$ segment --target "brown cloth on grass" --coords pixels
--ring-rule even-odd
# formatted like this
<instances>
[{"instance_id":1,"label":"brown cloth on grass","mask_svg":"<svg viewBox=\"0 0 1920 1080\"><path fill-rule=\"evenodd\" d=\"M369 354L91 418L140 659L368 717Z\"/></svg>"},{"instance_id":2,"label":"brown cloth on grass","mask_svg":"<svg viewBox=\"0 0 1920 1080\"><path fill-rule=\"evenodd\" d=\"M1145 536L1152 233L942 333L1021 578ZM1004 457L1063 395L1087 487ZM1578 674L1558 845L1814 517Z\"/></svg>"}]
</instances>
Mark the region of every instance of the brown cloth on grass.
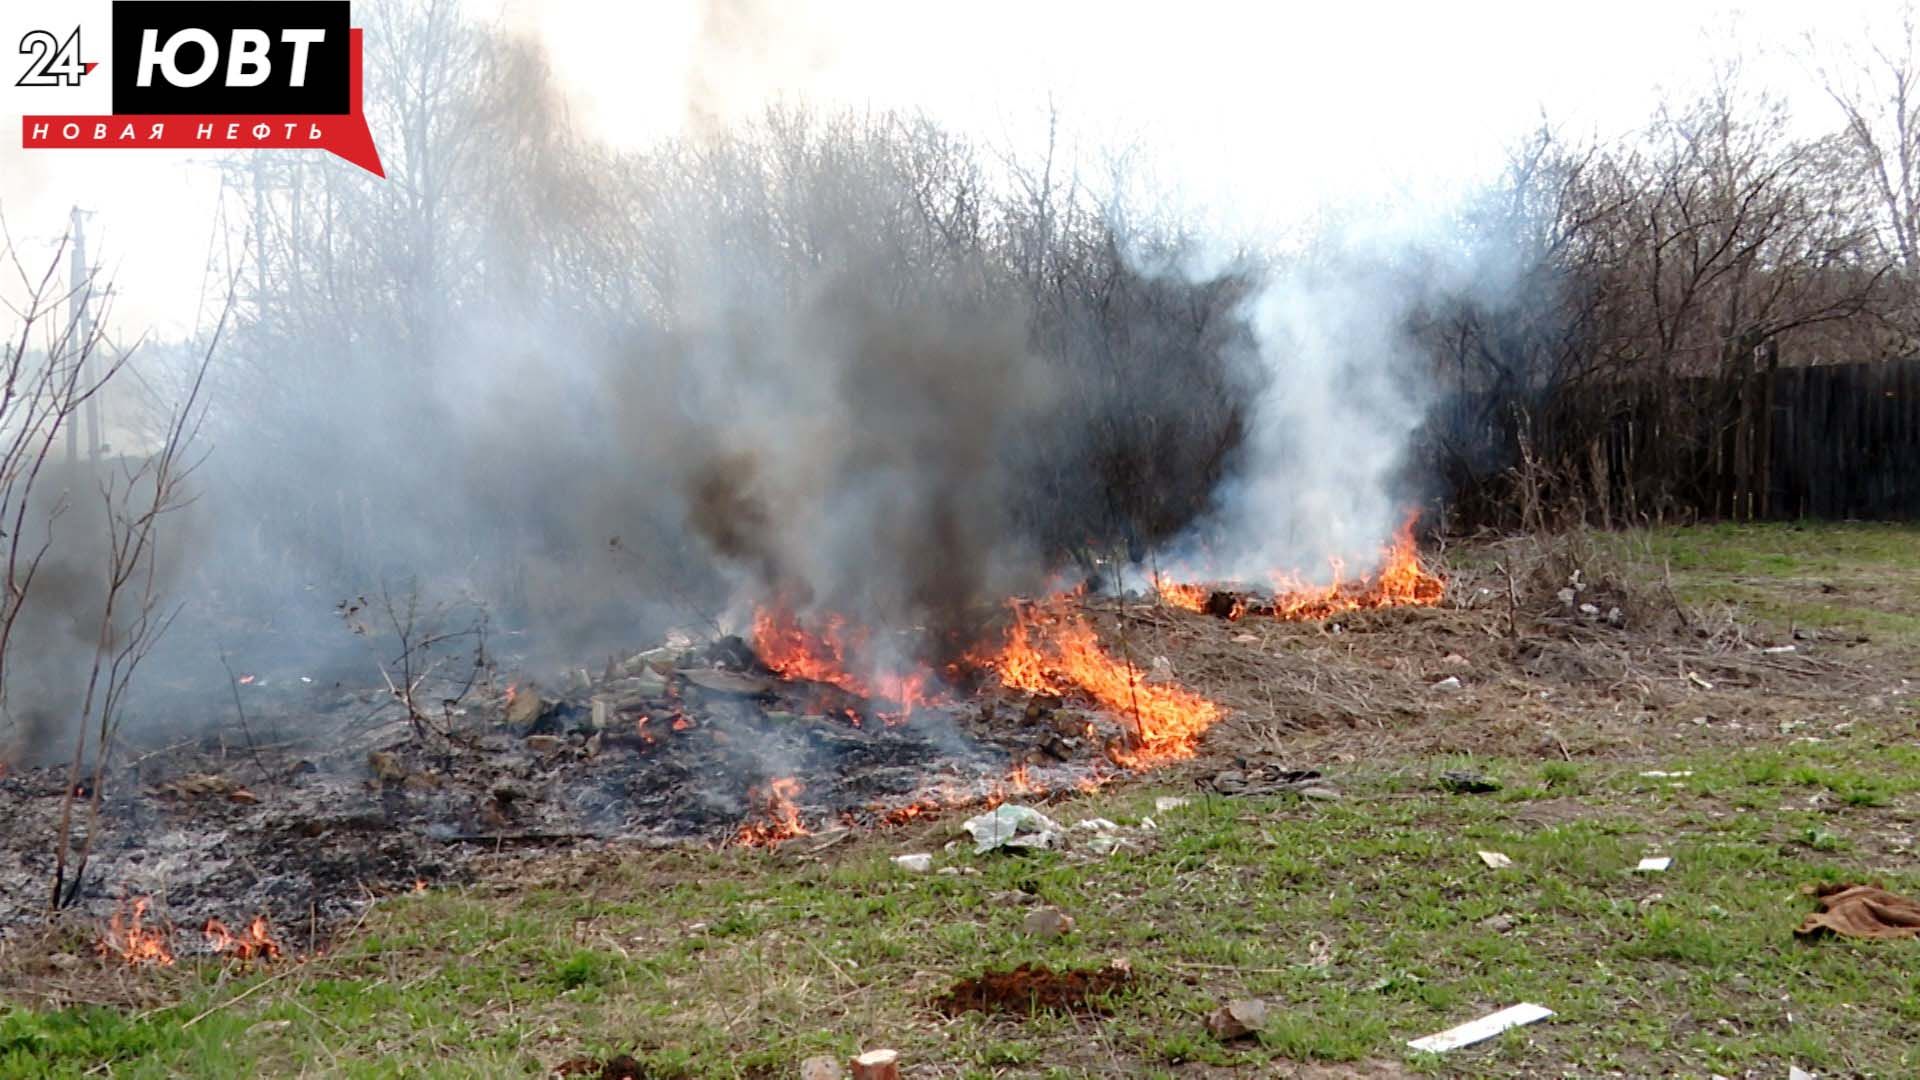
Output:
<instances>
[{"instance_id":1,"label":"brown cloth on grass","mask_svg":"<svg viewBox=\"0 0 1920 1080\"><path fill-rule=\"evenodd\" d=\"M1874 939L1894 939L1920 936L1920 903L1877 887L1860 885L1827 885L1816 888L1820 910L1809 915L1794 933L1801 936L1813 936L1826 932L1852 937Z\"/></svg>"}]
</instances>

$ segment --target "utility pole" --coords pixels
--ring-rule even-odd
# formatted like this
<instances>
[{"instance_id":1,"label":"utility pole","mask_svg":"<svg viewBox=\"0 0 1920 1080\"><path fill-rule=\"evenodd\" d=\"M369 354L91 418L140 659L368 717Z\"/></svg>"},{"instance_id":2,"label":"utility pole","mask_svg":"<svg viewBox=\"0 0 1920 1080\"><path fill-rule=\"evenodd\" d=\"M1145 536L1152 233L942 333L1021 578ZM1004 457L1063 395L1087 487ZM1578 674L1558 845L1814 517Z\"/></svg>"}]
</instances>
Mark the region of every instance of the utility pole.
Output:
<instances>
[{"instance_id":1,"label":"utility pole","mask_svg":"<svg viewBox=\"0 0 1920 1080\"><path fill-rule=\"evenodd\" d=\"M87 268L84 229L84 213L77 205L71 209L70 296L69 301L74 347L80 350L77 389L87 395L79 416L67 416L67 451L69 460L77 467L79 460L79 425L84 422L86 429L87 462L97 469L103 448L98 388L95 384L96 366L93 351L98 344L93 337L91 298L92 279Z\"/></svg>"},{"instance_id":2,"label":"utility pole","mask_svg":"<svg viewBox=\"0 0 1920 1080\"><path fill-rule=\"evenodd\" d=\"M84 240L81 229L81 210L75 205L70 214L70 277L69 314L71 339L77 348L85 349L85 336L82 321L85 317L85 304L83 294L85 279ZM66 415L60 418L66 425L66 456L69 469L77 472L79 461L79 418L72 415ZM84 387L87 372L84 363L75 381L69 383L70 388Z\"/></svg>"}]
</instances>

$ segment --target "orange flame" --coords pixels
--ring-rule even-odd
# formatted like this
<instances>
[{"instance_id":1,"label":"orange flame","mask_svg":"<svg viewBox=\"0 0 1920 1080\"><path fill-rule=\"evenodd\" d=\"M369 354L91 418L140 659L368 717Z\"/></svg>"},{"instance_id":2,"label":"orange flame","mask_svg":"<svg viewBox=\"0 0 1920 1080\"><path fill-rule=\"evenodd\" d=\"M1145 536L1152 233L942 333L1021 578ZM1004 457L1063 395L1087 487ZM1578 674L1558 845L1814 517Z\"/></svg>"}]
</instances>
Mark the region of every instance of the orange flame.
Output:
<instances>
[{"instance_id":1,"label":"orange flame","mask_svg":"<svg viewBox=\"0 0 1920 1080\"><path fill-rule=\"evenodd\" d=\"M171 928L154 929L145 926L145 918L151 902L149 897L141 896L128 903L125 899L110 918L108 929L96 947L102 956L118 956L129 966L148 965L171 966L175 963L171 948Z\"/></svg>"},{"instance_id":2,"label":"orange flame","mask_svg":"<svg viewBox=\"0 0 1920 1080\"><path fill-rule=\"evenodd\" d=\"M897 714L881 714L889 723L904 720L918 706L929 702L929 673L923 669L903 673L881 672L869 680L852 675L850 661L867 649L871 634L836 612L817 616L818 630L808 629L786 605L756 608L753 623L753 638L756 652L767 666L787 680L802 680L828 684L867 699L901 706Z\"/></svg>"},{"instance_id":3,"label":"orange flame","mask_svg":"<svg viewBox=\"0 0 1920 1080\"><path fill-rule=\"evenodd\" d=\"M762 821L745 823L736 835L735 843L748 846L767 846L797 837L810 835L810 831L801 823L799 810L793 799L803 791L801 783L794 777L772 779L764 788L756 787L749 790L749 799L755 806Z\"/></svg>"},{"instance_id":4,"label":"orange flame","mask_svg":"<svg viewBox=\"0 0 1920 1080\"><path fill-rule=\"evenodd\" d=\"M1033 693L1068 694L1078 691L1134 725L1130 745L1110 751L1118 763L1134 768L1150 767L1193 756L1199 736L1221 719L1223 712L1217 704L1180 687L1145 683L1139 669L1104 652L1093 628L1085 619L1067 610L1064 596L1037 605L1014 607L1015 618L1004 648L990 662L1005 685Z\"/></svg>"},{"instance_id":5,"label":"orange flame","mask_svg":"<svg viewBox=\"0 0 1920 1080\"><path fill-rule=\"evenodd\" d=\"M1333 581L1325 586L1307 586L1291 575L1276 575L1275 615L1286 620L1320 620L1352 610L1368 610L1404 606L1435 606L1445 595L1445 581L1423 567L1413 534L1415 518L1410 516L1396 533L1390 546L1382 552L1379 567L1371 578L1343 583L1344 563L1332 558Z\"/></svg>"},{"instance_id":6,"label":"orange flame","mask_svg":"<svg viewBox=\"0 0 1920 1080\"><path fill-rule=\"evenodd\" d=\"M1238 600L1228 617L1238 619L1249 610L1264 612L1270 610L1275 617L1290 621L1319 621L1350 611L1409 606L1433 606L1440 603L1445 593L1445 580L1427 569L1420 560L1413 530L1417 517L1409 516L1379 556L1378 567L1369 578L1348 579L1344 560L1330 557L1331 581L1323 585L1310 584L1295 572L1275 572L1270 576L1275 593L1270 606ZM1172 581L1157 575L1152 582L1158 595L1166 605L1194 612L1205 612L1212 593L1210 586Z\"/></svg>"},{"instance_id":7,"label":"orange flame","mask_svg":"<svg viewBox=\"0 0 1920 1080\"><path fill-rule=\"evenodd\" d=\"M1154 586L1162 601L1169 606L1197 613L1204 611L1210 595L1210 589L1203 585L1175 582L1159 575L1154 576Z\"/></svg>"},{"instance_id":8,"label":"orange flame","mask_svg":"<svg viewBox=\"0 0 1920 1080\"><path fill-rule=\"evenodd\" d=\"M242 960L268 960L280 958L283 948L273 935L270 920L263 914L254 917L240 934L233 933L218 919L208 918L203 930L214 953Z\"/></svg>"}]
</instances>

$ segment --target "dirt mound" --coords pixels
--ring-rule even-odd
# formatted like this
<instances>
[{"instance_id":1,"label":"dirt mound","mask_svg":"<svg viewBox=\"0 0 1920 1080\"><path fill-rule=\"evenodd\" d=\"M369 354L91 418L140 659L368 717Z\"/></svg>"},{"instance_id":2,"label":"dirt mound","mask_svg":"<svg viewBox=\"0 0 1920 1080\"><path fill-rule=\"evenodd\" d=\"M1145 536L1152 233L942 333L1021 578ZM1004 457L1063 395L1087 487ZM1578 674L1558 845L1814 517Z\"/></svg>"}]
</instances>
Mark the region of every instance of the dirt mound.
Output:
<instances>
[{"instance_id":1,"label":"dirt mound","mask_svg":"<svg viewBox=\"0 0 1920 1080\"><path fill-rule=\"evenodd\" d=\"M1112 1010L1106 998L1133 983L1133 975L1128 967L1117 963L1105 968L1076 969L1057 973L1044 965L1023 964L1009 970L988 972L959 981L931 1003L939 1012L950 1017L971 1011L991 1013L1020 1013L1055 1012L1106 1013Z\"/></svg>"}]
</instances>

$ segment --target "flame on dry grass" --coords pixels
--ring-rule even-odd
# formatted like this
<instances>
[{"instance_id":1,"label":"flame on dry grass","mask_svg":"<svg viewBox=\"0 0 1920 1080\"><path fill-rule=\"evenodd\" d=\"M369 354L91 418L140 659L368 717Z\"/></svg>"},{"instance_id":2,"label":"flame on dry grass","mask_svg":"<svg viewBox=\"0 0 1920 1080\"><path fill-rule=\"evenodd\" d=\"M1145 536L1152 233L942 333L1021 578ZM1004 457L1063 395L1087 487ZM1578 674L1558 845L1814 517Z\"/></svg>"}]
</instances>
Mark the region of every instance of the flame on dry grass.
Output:
<instances>
[{"instance_id":1,"label":"flame on dry grass","mask_svg":"<svg viewBox=\"0 0 1920 1080\"><path fill-rule=\"evenodd\" d=\"M1005 685L1030 692L1063 695L1081 693L1134 726L1127 744L1109 748L1109 755L1125 767L1145 768L1193 756L1199 736L1221 719L1224 711L1215 703L1181 687L1144 682L1141 669L1104 651L1090 622L1070 608L1072 596L1060 596L1036 605L1014 605L1014 619L1004 648L989 662Z\"/></svg>"},{"instance_id":2,"label":"flame on dry grass","mask_svg":"<svg viewBox=\"0 0 1920 1080\"><path fill-rule=\"evenodd\" d=\"M735 843L746 846L765 846L802 836L810 835L810 831L801 823L799 810L794 800L804 789L798 778L784 777L772 780L763 787L749 789L749 800L754 806L758 820L743 825L735 837Z\"/></svg>"},{"instance_id":3,"label":"flame on dry grass","mask_svg":"<svg viewBox=\"0 0 1920 1080\"><path fill-rule=\"evenodd\" d=\"M233 932L219 920L210 918L202 929L213 951L218 954L242 960L269 960L279 958L283 952L282 946L274 935L269 921L264 914L257 915L238 933Z\"/></svg>"},{"instance_id":4,"label":"flame on dry grass","mask_svg":"<svg viewBox=\"0 0 1920 1080\"><path fill-rule=\"evenodd\" d=\"M97 947L101 955L118 958L130 966L150 965L171 967L175 962L171 946L172 929L163 924L157 928L147 925L146 918L151 905L150 897L142 896L129 900L123 900L110 919L108 928Z\"/></svg>"}]
</instances>

